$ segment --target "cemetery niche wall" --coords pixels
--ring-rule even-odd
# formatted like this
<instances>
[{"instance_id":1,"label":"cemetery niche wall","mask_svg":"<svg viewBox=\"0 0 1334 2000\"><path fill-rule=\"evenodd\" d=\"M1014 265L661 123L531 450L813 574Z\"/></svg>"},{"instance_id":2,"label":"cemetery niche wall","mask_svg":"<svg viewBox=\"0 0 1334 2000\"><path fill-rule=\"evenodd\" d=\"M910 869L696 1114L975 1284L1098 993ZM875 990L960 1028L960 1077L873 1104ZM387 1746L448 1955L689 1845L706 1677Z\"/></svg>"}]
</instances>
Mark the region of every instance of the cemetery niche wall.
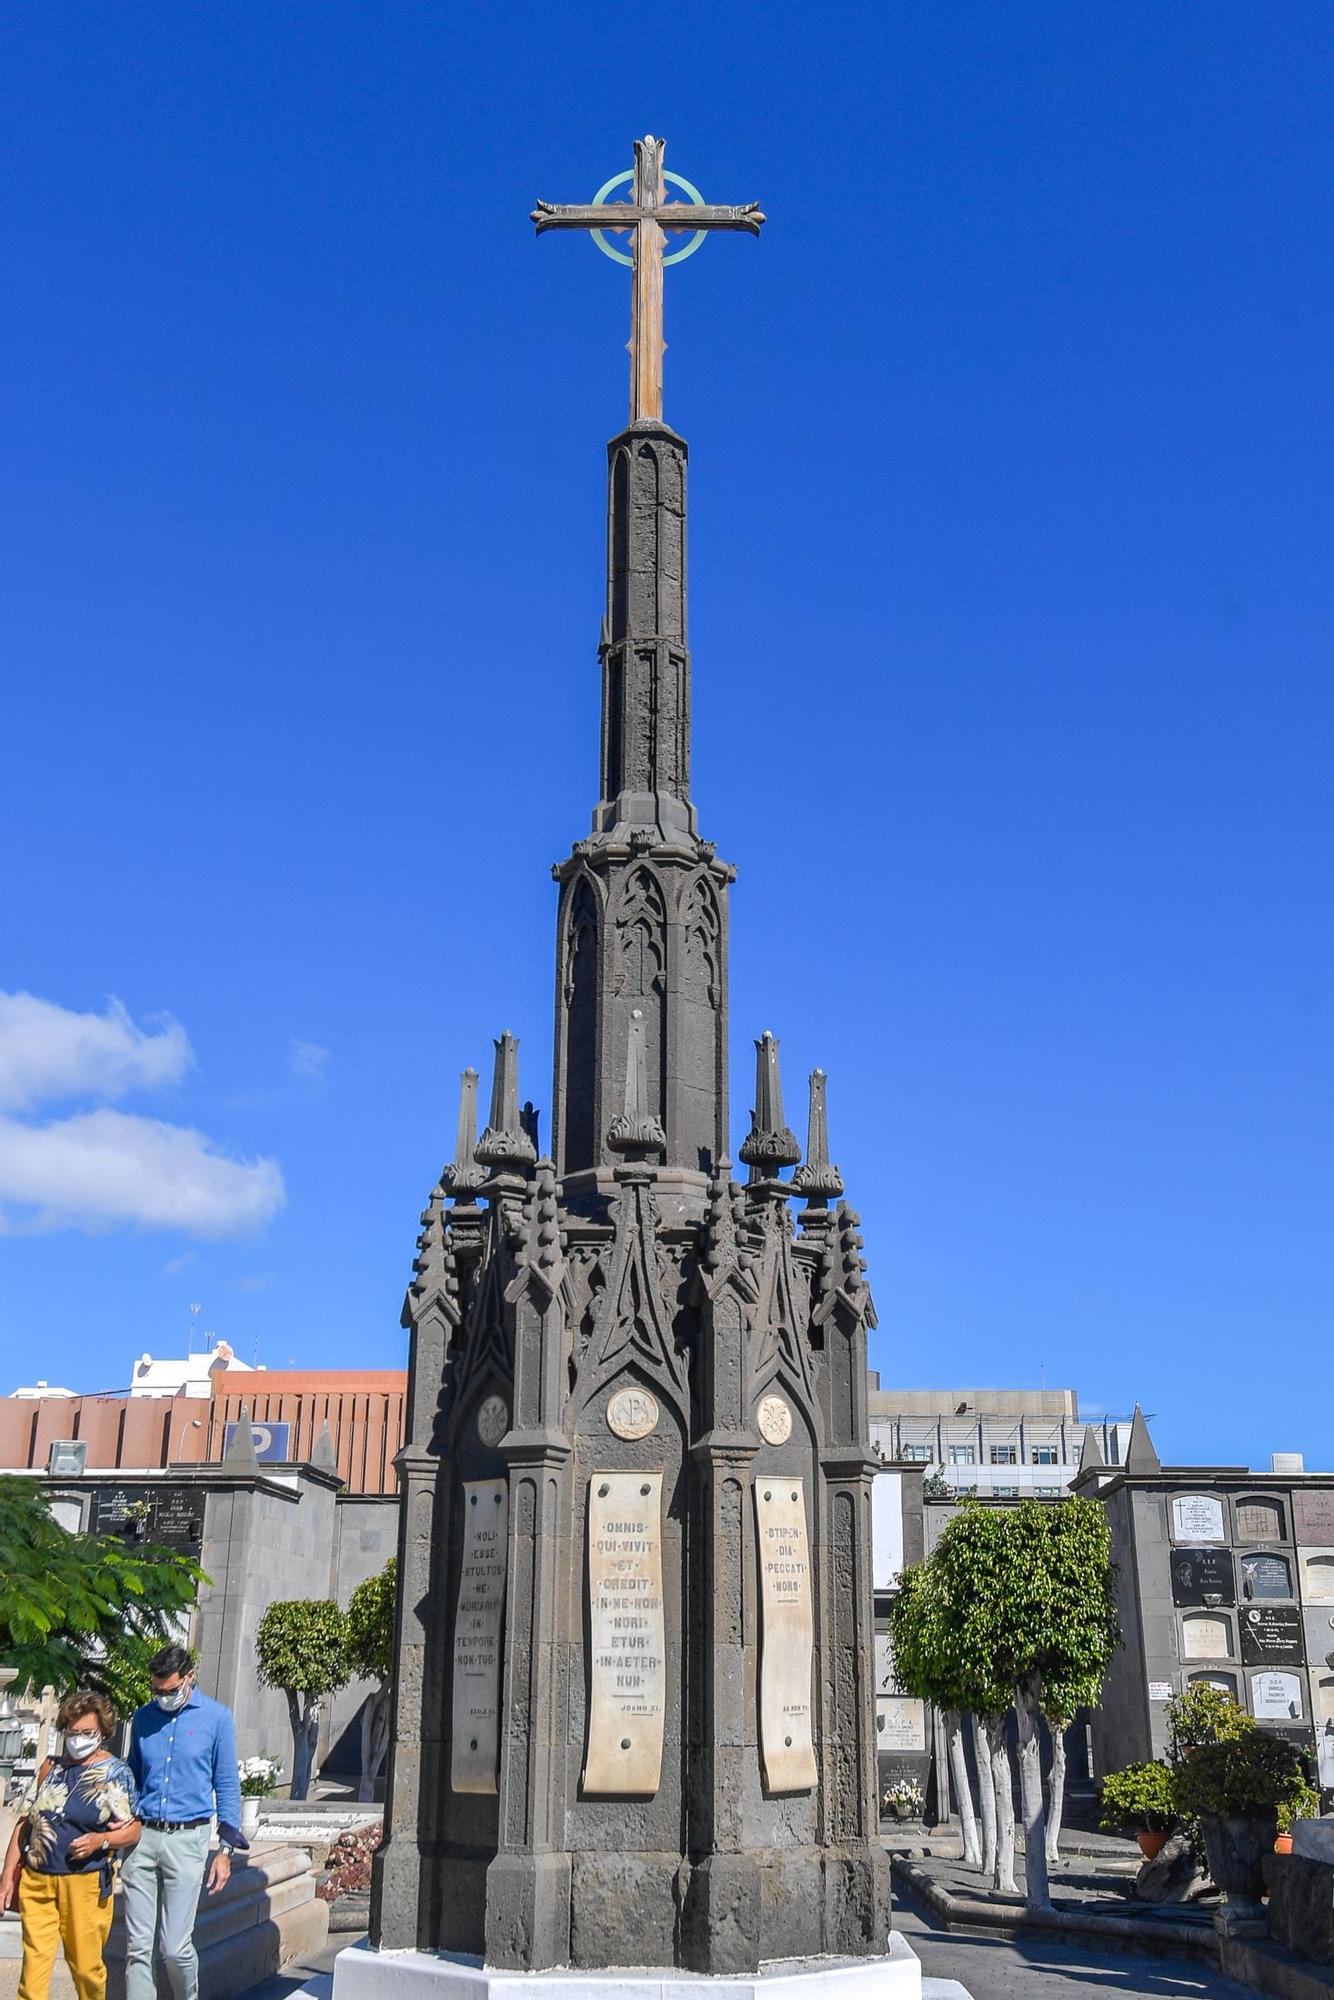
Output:
<instances>
[{"instance_id":1,"label":"cemetery niche wall","mask_svg":"<svg viewBox=\"0 0 1334 2000\"><path fill-rule=\"evenodd\" d=\"M685 579L687 446L655 410L637 290L634 420L608 447L607 582L602 637L601 789L590 832L557 867L554 1107L549 1150L519 1086L517 1041L497 1038L488 1122L477 1137L477 1071L463 1071L455 1153L428 1201L403 1317L411 1335L407 1443L400 1457L399 1628L386 1840L376 1860L371 1918L374 1944L476 1954L496 1968L647 1966L736 1974L773 1958L878 1957L888 1949L889 1875L877 1824L867 1327L874 1324L858 1222L829 1156L824 1073L811 1075L806 1153L786 1124L776 1038L757 1038L754 1111L733 1172L727 1138L728 903L735 872L700 834L689 785L690 681ZM637 143L635 255L651 238L662 142ZM690 209L724 229L743 211Z\"/></svg>"}]
</instances>

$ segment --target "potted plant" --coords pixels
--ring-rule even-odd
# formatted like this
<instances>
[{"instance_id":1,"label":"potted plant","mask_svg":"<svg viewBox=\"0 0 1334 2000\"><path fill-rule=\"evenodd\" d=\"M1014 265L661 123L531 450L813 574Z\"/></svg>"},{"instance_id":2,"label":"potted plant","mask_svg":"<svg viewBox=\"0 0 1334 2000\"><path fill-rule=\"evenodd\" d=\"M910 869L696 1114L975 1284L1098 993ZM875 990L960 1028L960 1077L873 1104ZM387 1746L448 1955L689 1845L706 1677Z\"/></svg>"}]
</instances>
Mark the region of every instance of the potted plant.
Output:
<instances>
[{"instance_id":1,"label":"potted plant","mask_svg":"<svg viewBox=\"0 0 1334 2000\"><path fill-rule=\"evenodd\" d=\"M914 1780L902 1779L886 1790L883 1799L883 1805L896 1821L902 1822L921 1818L924 1802L922 1790Z\"/></svg>"},{"instance_id":2,"label":"potted plant","mask_svg":"<svg viewBox=\"0 0 1334 2000\"><path fill-rule=\"evenodd\" d=\"M1295 1807L1306 1790L1306 1777L1299 1754L1290 1742L1255 1727L1233 1739L1197 1745L1177 1770L1175 1792L1180 1811L1199 1820L1210 1875L1226 1899L1215 1914L1214 1924L1225 1936L1264 1936L1268 1924L1260 1901L1264 1893L1263 1860L1274 1848L1281 1809Z\"/></svg>"},{"instance_id":3,"label":"potted plant","mask_svg":"<svg viewBox=\"0 0 1334 2000\"><path fill-rule=\"evenodd\" d=\"M1173 1774L1165 1764L1157 1761L1133 1764L1103 1780L1101 1825L1104 1831L1134 1833L1145 1859L1153 1859L1162 1849L1177 1819Z\"/></svg>"},{"instance_id":4,"label":"potted plant","mask_svg":"<svg viewBox=\"0 0 1334 2000\"><path fill-rule=\"evenodd\" d=\"M259 1825L262 1801L272 1793L282 1773L279 1759L266 1752L245 1759L239 1764L240 1787L242 1799L241 1831L249 1841L253 1837Z\"/></svg>"}]
</instances>

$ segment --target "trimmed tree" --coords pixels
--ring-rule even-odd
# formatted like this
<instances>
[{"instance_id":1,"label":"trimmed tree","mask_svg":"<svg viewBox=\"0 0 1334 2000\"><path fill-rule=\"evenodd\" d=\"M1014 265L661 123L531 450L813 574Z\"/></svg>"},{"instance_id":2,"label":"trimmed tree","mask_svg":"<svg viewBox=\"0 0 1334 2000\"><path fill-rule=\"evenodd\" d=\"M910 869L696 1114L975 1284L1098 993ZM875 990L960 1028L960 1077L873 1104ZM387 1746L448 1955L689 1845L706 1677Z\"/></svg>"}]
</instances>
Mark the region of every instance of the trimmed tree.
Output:
<instances>
[{"instance_id":1,"label":"trimmed tree","mask_svg":"<svg viewBox=\"0 0 1334 2000\"><path fill-rule=\"evenodd\" d=\"M286 1694L293 1737L291 1798L304 1800L309 1794L323 1701L349 1679L347 1619L338 1605L331 1600L292 1600L271 1602L261 1617L255 1641L259 1681Z\"/></svg>"},{"instance_id":2,"label":"trimmed tree","mask_svg":"<svg viewBox=\"0 0 1334 2000\"><path fill-rule=\"evenodd\" d=\"M951 1784L959 1809L965 1865L980 1866L983 1859L962 1737L961 1695L952 1644L954 1628L937 1574L929 1564L908 1567L901 1575L899 1590L892 1604L890 1618L897 1686L903 1692L941 1710L946 1734ZM986 1856L986 1866L992 1866L992 1856Z\"/></svg>"},{"instance_id":3,"label":"trimmed tree","mask_svg":"<svg viewBox=\"0 0 1334 2000\"><path fill-rule=\"evenodd\" d=\"M1008 1560L1003 1619L1005 1634L1002 1655L1005 1677L1013 1679L1020 1746L1020 1783L1024 1814L1027 1899L1031 1908L1050 1908L1045 1807L1041 1773L1041 1715L1048 1705L1057 1716L1071 1716L1080 1704L1095 1701L1120 1635L1115 1609L1109 1529L1104 1509L1095 1501L1076 1496L1056 1505L1027 1500L1008 1514Z\"/></svg>"},{"instance_id":4,"label":"trimmed tree","mask_svg":"<svg viewBox=\"0 0 1334 2000\"><path fill-rule=\"evenodd\" d=\"M396 1558L390 1558L382 1571L358 1584L350 1599L347 1614L347 1661L353 1678L371 1680L377 1684L361 1710L361 1765L358 1798L362 1802L373 1800L375 1784L387 1750L390 1718L396 1590Z\"/></svg>"},{"instance_id":5,"label":"trimmed tree","mask_svg":"<svg viewBox=\"0 0 1334 2000\"><path fill-rule=\"evenodd\" d=\"M60 1694L80 1685L97 1687L122 1703L137 1686L135 1670L158 1645L177 1636L204 1577L197 1563L172 1550L153 1546L127 1547L118 1537L71 1534L56 1522L37 1481L0 1476L0 1662L17 1670L19 1688L51 1686Z\"/></svg>"}]
</instances>

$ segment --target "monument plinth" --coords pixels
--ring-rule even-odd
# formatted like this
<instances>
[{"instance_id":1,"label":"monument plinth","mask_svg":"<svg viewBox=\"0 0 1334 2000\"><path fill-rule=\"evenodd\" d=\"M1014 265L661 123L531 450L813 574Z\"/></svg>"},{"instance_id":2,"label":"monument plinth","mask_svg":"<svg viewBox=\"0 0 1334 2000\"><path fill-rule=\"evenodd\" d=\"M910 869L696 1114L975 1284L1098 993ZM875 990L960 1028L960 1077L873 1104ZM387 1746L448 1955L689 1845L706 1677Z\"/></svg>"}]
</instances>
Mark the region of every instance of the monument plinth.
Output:
<instances>
[{"instance_id":1,"label":"monument plinth","mask_svg":"<svg viewBox=\"0 0 1334 2000\"><path fill-rule=\"evenodd\" d=\"M758 1039L754 1112L734 1177L727 1146L727 899L734 872L700 836L689 792L690 668L686 620L686 445L661 420L661 284L665 229L759 229L759 211L665 202L661 141L638 143L632 205L537 210L538 229L625 226L633 238L632 422L609 446L607 601L602 629L601 792L589 834L558 867L554 1126L549 1156L538 1157L535 1114L520 1106L517 1043L499 1038L488 1129L476 1140L476 1072L464 1071L456 1154L427 1205L403 1318L411 1337L391 1778L373 1891L372 1946L339 1960L338 2000L359 2000L393 1963L406 1984L434 1977L436 1993L509 1991L504 1974L642 1967L654 1995L713 1976L720 1992L921 1993L920 1969L906 1946L889 1947L889 1864L878 1839L866 1338L873 1317L857 1223L828 1154L824 1072L813 1075L808 1160L785 1124L776 1039Z\"/></svg>"}]
</instances>

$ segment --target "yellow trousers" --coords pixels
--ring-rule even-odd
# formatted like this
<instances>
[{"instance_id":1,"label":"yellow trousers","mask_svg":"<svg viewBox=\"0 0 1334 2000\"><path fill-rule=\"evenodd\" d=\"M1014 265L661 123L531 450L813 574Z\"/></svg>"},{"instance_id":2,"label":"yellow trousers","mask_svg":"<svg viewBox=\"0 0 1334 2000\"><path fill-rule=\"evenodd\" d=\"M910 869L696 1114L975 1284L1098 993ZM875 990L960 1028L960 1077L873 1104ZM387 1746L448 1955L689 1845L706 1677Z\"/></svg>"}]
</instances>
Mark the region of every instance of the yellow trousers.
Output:
<instances>
[{"instance_id":1,"label":"yellow trousers","mask_svg":"<svg viewBox=\"0 0 1334 2000\"><path fill-rule=\"evenodd\" d=\"M19 1891L23 1954L17 2000L47 2000L58 1947L62 1945L79 2000L105 2000L107 1977L103 1953L112 1922L114 1897L100 1898L100 1871L77 1875L48 1875L23 1867Z\"/></svg>"}]
</instances>

